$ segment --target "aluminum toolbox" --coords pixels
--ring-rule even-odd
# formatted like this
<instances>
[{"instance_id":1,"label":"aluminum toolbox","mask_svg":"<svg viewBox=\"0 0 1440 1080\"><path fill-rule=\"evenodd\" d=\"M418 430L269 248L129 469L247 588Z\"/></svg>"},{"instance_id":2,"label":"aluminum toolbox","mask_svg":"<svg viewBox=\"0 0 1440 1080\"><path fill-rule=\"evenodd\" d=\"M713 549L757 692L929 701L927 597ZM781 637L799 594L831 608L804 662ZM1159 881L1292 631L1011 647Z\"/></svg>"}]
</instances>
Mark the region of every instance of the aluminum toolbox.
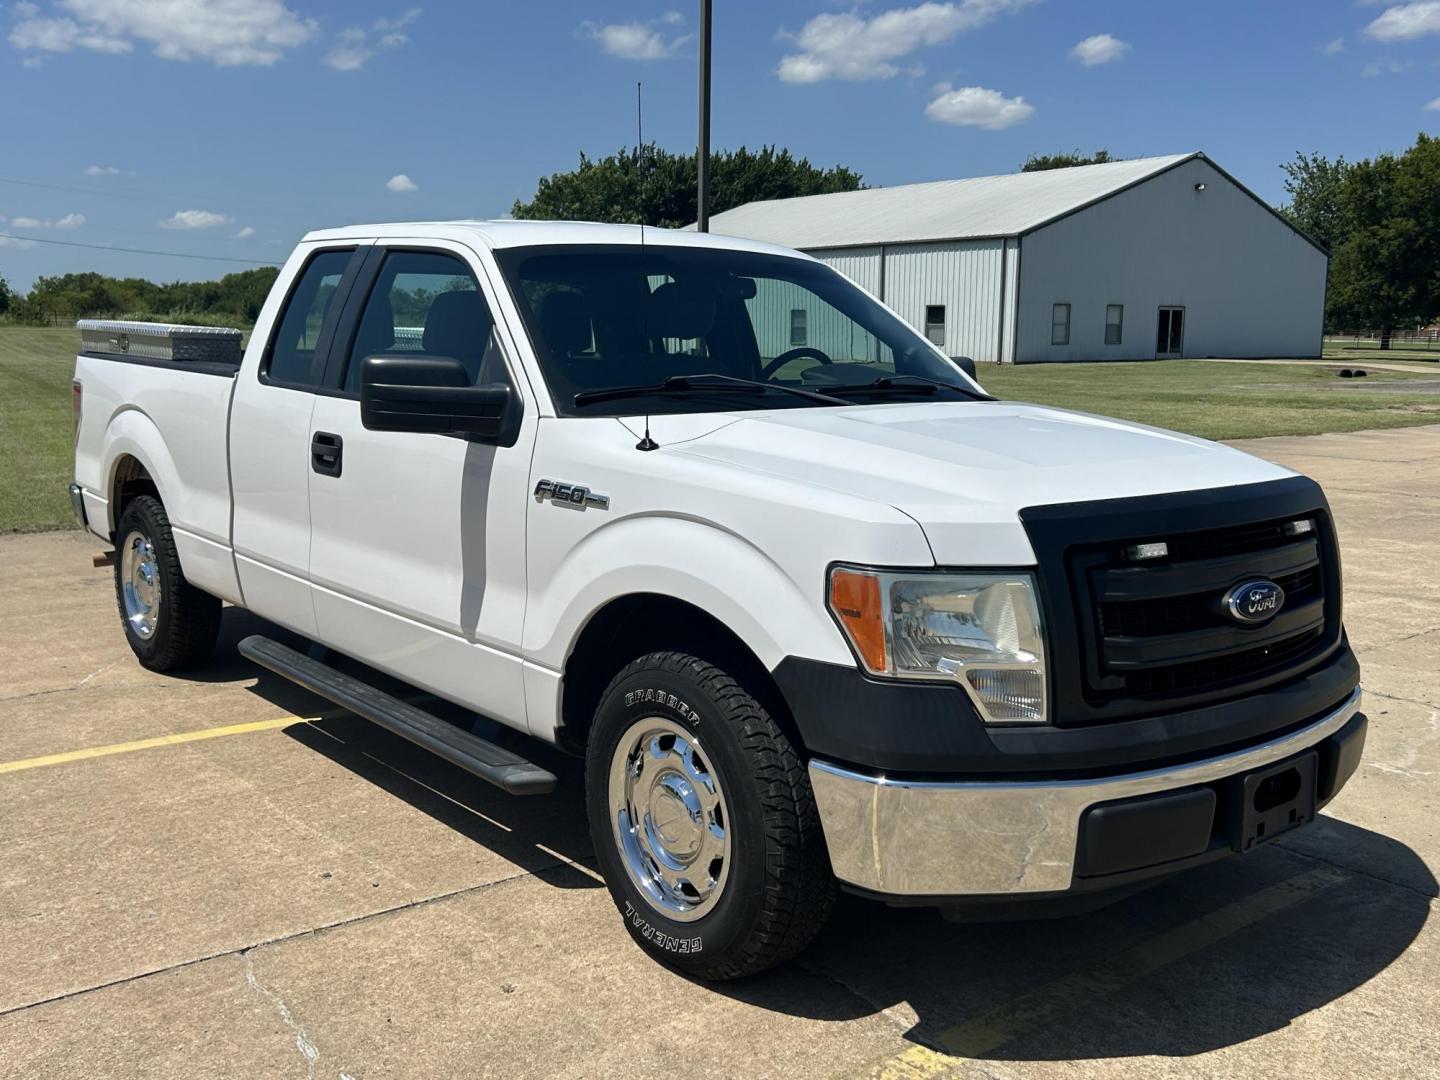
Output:
<instances>
[{"instance_id":1,"label":"aluminum toolbox","mask_svg":"<svg viewBox=\"0 0 1440 1080\"><path fill-rule=\"evenodd\" d=\"M77 321L76 326L81 331L82 352L134 357L138 359L240 365L242 332L236 328L177 325L160 323L86 319Z\"/></svg>"}]
</instances>

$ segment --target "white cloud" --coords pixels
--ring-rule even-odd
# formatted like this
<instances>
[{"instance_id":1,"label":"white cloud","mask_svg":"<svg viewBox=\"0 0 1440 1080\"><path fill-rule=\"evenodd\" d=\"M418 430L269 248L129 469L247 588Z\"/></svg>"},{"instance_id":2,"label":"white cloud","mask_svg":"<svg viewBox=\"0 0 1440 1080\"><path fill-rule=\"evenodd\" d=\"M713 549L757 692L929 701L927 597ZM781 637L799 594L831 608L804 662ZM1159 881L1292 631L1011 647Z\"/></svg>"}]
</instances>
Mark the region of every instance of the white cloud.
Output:
<instances>
[{"instance_id":1,"label":"white cloud","mask_svg":"<svg viewBox=\"0 0 1440 1080\"><path fill-rule=\"evenodd\" d=\"M47 229L52 228L65 230L78 228L83 226L87 220L83 214L75 213L69 213L58 219L42 219L25 216L16 217L10 222L13 227L23 229Z\"/></svg>"},{"instance_id":2,"label":"white cloud","mask_svg":"<svg viewBox=\"0 0 1440 1080\"><path fill-rule=\"evenodd\" d=\"M1389 7L1365 28L1364 35L1376 41L1388 42L1407 41L1430 34L1440 33L1440 0L1424 0L1420 2L1405 3Z\"/></svg>"},{"instance_id":3,"label":"white cloud","mask_svg":"<svg viewBox=\"0 0 1440 1080\"><path fill-rule=\"evenodd\" d=\"M387 190L393 193L407 193L417 191L419 186L407 175L402 173L393 176L386 182L385 186Z\"/></svg>"},{"instance_id":4,"label":"white cloud","mask_svg":"<svg viewBox=\"0 0 1440 1080\"><path fill-rule=\"evenodd\" d=\"M1120 59L1130 50L1131 46L1107 33L1103 33L1085 38L1076 44L1070 51L1070 57L1087 67L1103 65Z\"/></svg>"},{"instance_id":5,"label":"white cloud","mask_svg":"<svg viewBox=\"0 0 1440 1080\"><path fill-rule=\"evenodd\" d=\"M210 228L227 224L232 220L228 215L204 210L190 209L178 211L170 218L158 224L163 228L181 230L194 230Z\"/></svg>"},{"instance_id":6,"label":"white cloud","mask_svg":"<svg viewBox=\"0 0 1440 1080\"><path fill-rule=\"evenodd\" d=\"M92 176L118 175L121 171L119 168L112 165L89 165L84 170L85 175Z\"/></svg>"},{"instance_id":7,"label":"white cloud","mask_svg":"<svg viewBox=\"0 0 1440 1080\"><path fill-rule=\"evenodd\" d=\"M892 9L868 18L855 12L823 13L812 18L792 37L800 51L782 57L778 69L779 78L788 83L812 83L832 78L856 81L894 77L902 69L894 62L923 47L942 44L959 33L984 26L1001 15L1023 9L1035 0L957 0L948 3L926 2L913 7Z\"/></svg>"},{"instance_id":8,"label":"white cloud","mask_svg":"<svg viewBox=\"0 0 1440 1080\"><path fill-rule=\"evenodd\" d=\"M28 0L22 0L11 5L13 11L17 19L26 19L35 17L39 13L39 9L38 5Z\"/></svg>"},{"instance_id":9,"label":"white cloud","mask_svg":"<svg viewBox=\"0 0 1440 1080\"><path fill-rule=\"evenodd\" d=\"M1389 59L1373 61L1365 66L1362 73L1365 78L1372 78L1387 74L1401 74L1413 68L1413 61Z\"/></svg>"},{"instance_id":10,"label":"white cloud","mask_svg":"<svg viewBox=\"0 0 1440 1080\"><path fill-rule=\"evenodd\" d=\"M1424 111L1431 111L1440 112L1440 96L1428 102L1424 107Z\"/></svg>"},{"instance_id":11,"label":"white cloud","mask_svg":"<svg viewBox=\"0 0 1440 1080\"><path fill-rule=\"evenodd\" d=\"M105 53L117 54L130 52L134 46L129 40L103 32L94 26L83 26L69 18L30 18L17 23L8 37L13 46L22 50L32 49L49 52L68 52L77 47Z\"/></svg>"},{"instance_id":12,"label":"white cloud","mask_svg":"<svg viewBox=\"0 0 1440 1080\"><path fill-rule=\"evenodd\" d=\"M948 84L941 83L935 89L938 95L926 107L925 114L933 120L960 126L973 126L988 130L1000 130L1025 122L1036 110L1021 97L1006 98L1000 91L979 87L966 87L951 89Z\"/></svg>"},{"instance_id":13,"label":"white cloud","mask_svg":"<svg viewBox=\"0 0 1440 1080\"><path fill-rule=\"evenodd\" d=\"M0 236L0 247L5 247L19 249L28 249L35 246L33 241L5 236Z\"/></svg>"},{"instance_id":14,"label":"white cloud","mask_svg":"<svg viewBox=\"0 0 1440 1080\"><path fill-rule=\"evenodd\" d=\"M1343 38L1335 38L1317 49L1322 56L1335 56L1345 52L1345 43Z\"/></svg>"},{"instance_id":15,"label":"white cloud","mask_svg":"<svg viewBox=\"0 0 1440 1080\"><path fill-rule=\"evenodd\" d=\"M601 44L602 49L610 55L621 59L638 60L659 60L675 56L694 36L690 34L667 32L658 27L677 27L684 24L683 16L674 11L663 14L657 21L601 25L591 22L581 23L581 31Z\"/></svg>"},{"instance_id":16,"label":"white cloud","mask_svg":"<svg viewBox=\"0 0 1440 1080\"><path fill-rule=\"evenodd\" d=\"M181 61L200 59L221 66L272 65L289 50L305 43L316 33L317 23L294 13L280 0L57 0L64 15L42 19L32 3L8 36L13 46L23 50L69 52L76 48L108 53L129 53L137 43L149 44L158 58Z\"/></svg>"},{"instance_id":17,"label":"white cloud","mask_svg":"<svg viewBox=\"0 0 1440 1080\"><path fill-rule=\"evenodd\" d=\"M247 239L252 237L256 234L256 230L252 227L247 225L239 230L235 235L235 239Z\"/></svg>"},{"instance_id":18,"label":"white cloud","mask_svg":"<svg viewBox=\"0 0 1440 1080\"><path fill-rule=\"evenodd\" d=\"M324 62L336 71L352 71L361 69L378 51L398 48L408 43L410 39L402 30L420 16L421 8L409 8L399 17L376 19L369 28L349 27L341 32L336 44L325 54Z\"/></svg>"}]
</instances>

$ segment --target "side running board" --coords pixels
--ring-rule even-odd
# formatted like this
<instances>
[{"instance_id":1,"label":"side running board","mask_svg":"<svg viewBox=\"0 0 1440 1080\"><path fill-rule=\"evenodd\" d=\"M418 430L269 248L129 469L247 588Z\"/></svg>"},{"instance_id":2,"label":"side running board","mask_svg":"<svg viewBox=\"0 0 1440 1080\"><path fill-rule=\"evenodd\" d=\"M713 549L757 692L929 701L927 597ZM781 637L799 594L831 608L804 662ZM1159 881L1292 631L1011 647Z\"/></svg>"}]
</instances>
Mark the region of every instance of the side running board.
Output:
<instances>
[{"instance_id":1,"label":"side running board","mask_svg":"<svg viewBox=\"0 0 1440 1080\"><path fill-rule=\"evenodd\" d=\"M252 635L239 642L239 652L255 663L400 736L513 795L547 794L556 789L557 776L501 747L462 730L433 715L264 636Z\"/></svg>"}]
</instances>

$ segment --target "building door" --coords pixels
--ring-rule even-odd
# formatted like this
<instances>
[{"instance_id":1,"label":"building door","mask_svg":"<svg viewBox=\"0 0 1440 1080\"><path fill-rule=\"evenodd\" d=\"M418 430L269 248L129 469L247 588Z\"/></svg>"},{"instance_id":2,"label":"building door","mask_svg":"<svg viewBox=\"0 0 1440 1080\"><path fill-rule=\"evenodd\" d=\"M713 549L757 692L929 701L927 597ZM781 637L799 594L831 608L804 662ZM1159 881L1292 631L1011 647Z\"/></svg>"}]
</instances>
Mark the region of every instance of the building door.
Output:
<instances>
[{"instance_id":1,"label":"building door","mask_svg":"<svg viewBox=\"0 0 1440 1080\"><path fill-rule=\"evenodd\" d=\"M1163 306L1158 309L1157 340L1156 352L1158 359L1179 358L1183 355L1184 307Z\"/></svg>"}]
</instances>

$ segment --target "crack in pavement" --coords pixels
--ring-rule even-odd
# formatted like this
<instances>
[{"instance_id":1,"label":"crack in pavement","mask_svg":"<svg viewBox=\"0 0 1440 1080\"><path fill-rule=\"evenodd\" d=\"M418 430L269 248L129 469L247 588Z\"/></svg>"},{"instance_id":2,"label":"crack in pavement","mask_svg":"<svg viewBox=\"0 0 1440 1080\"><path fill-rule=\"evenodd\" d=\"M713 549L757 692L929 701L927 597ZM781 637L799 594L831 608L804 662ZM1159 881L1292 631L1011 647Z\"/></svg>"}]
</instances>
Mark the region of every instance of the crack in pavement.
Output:
<instances>
[{"instance_id":1,"label":"crack in pavement","mask_svg":"<svg viewBox=\"0 0 1440 1080\"><path fill-rule=\"evenodd\" d=\"M373 911L343 918L319 925L165 965L118 978L0 1009L0 1018L24 1012L31 1009L194 966L213 960L244 955L257 948L280 944L332 930L351 926L389 915L475 893L529 877L538 877L542 871L522 871L497 880L466 886Z\"/></svg>"},{"instance_id":2,"label":"crack in pavement","mask_svg":"<svg viewBox=\"0 0 1440 1080\"><path fill-rule=\"evenodd\" d=\"M295 1019L282 996L261 984L255 976L253 964L253 949L248 949L241 953L244 963L245 980L247 985L270 1002L275 1008L283 1023L294 1033L296 1046L306 1063L308 1080L316 1080L319 1052L302 1027Z\"/></svg>"}]
</instances>

